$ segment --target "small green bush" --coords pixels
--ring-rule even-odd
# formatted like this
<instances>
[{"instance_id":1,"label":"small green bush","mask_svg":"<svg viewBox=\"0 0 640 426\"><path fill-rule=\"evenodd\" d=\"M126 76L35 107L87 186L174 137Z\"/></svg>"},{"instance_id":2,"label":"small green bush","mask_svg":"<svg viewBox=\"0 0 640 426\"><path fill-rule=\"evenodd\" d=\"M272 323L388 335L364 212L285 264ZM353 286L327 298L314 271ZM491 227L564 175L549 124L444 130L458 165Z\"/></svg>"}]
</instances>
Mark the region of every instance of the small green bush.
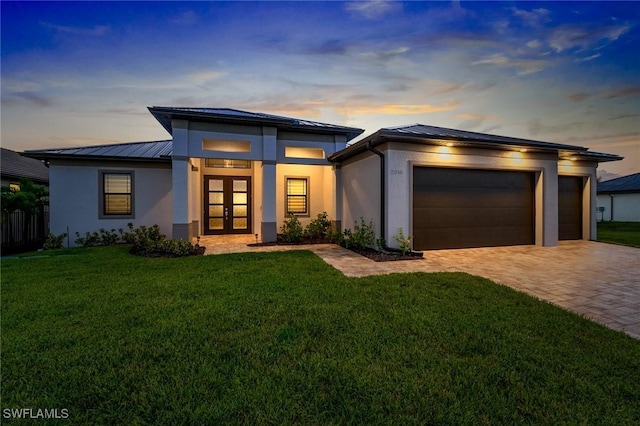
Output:
<instances>
[{"instance_id":1,"label":"small green bush","mask_svg":"<svg viewBox=\"0 0 640 426\"><path fill-rule=\"evenodd\" d=\"M84 247L89 247L96 246L100 245L100 236L97 232L89 233L91 232L86 232L83 238L80 233L76 231L75 236L76 234L75 244L80 245Z\"/></svg>"},{"instance_id":2,"label":"small green bush","mask_svg":"<svg viewBox=\"0 0 640 426\"><path fill-rule=\"evenodd\" d=\"M167 238L165 235L161 233L159 226L156 224L150 227L147 227L143 225L137 228L133 228L131 222L128 226L129 231L122 233L122 238L124 242L135 245L149 246L153 243L157 243Z\"/></svg>"},{"instance_id":3,"label":"small green bush","mask_svg":"<svg viewBox=\"0 0 640 426\"><path fill-rule=\"evenodd\" d=\"M102 228L98 230L100 231L90 233L86 232L83 238L79 232L75 232L76 238L75 243L84 247L99 246L103 246L114 245L119 241L120 237L117 233L115 229L109 230Z\"/></svg>"},{"instance_id":4,"label":"small green bush","mask_svg":"<svg viewBox=\"0 0 640 426\"><path fill-rule=\"evenodd\" d=\"M393 237L395 241L399 244L399 248L402 253L402 254L406 254L411 251L411 241L413 237L410 235L406 237L404 235L403 230L402 228L398 228L398 230L397 234Z\"/></svg>"},{"instance_id":5,"label":"small green bush","mask_svg":"<svg viewBox=\"0 0 640 426\"><path fill-rule=\"evenodd\" d=\"M89 233L88 231L83 238L77 231L75 243L86 247L100 245L112 245L122 242L132 244L131 253L146 256L158 256L177 257L200 254L204 254L204 248L187 241L175 239L168 239L160 230L158 224L148 227L143 225L135 229L130 222L127 226L127 230L119 229L117 234L115 229L109 230L101 229L97 232Z\"/></svg>"},{"instance_id":6,"label":"small green bush","mask_svg":"<svg viewBox=\"0 0 640 426\"><path fill-rule=\"evenodd\" d=\"M333 224L331 224L327 230L326 235L326 236L331 243L334 243L340 245L344 245L344 237L341 231Z\"/></svg>"},{"instance_id":7,"label":"small green bush","mask_svg":"<svg viewBox=\"0 0 640 426\"><path fill-rule=\"evenodd\" d=\"M303 227L300 222L296 216L290 216L289 218L284 220L281 230L282 237L285 242L292 243L296 243L301 242L304 235Z\"/></svg>"},{"instance_id":8,"label":"small green bush","mask_svg":"<svg viewBox=\"0 0 640 426\"><path fill-rule=\"evenodd\" d=\"M310 222L305 229L304 233L305 237L314 239L323 238L327 236L327 232L331 225L331 221L329 220L326 211L317 215L317 217Z\"/></svg>"},{"instance_id":9,"label":"small green bush","mask_svg":"<svg viewBox=\"0 0 640 426\"><path fill-rule=\"evenodd\" d=\"M63 248L63 243L68 234L67 233L63 233L57 236L50 232L46 238L43 247L44 250L52 250L59 249Z\"/></svg>"},{"instance_id":10,"label":"small green bush","mask_svg":"<svg viewBox=\"0 0 640 426\"><path fill-rule=\"evenodd\" d=\"M344 229L343 235L345 248L363 249L374 246L375 233L373 227L373 223L372 219L367 225L364 218L360 217L360 224L356 221L352 232L350 229Z\"/></svg>"}]
</instances>

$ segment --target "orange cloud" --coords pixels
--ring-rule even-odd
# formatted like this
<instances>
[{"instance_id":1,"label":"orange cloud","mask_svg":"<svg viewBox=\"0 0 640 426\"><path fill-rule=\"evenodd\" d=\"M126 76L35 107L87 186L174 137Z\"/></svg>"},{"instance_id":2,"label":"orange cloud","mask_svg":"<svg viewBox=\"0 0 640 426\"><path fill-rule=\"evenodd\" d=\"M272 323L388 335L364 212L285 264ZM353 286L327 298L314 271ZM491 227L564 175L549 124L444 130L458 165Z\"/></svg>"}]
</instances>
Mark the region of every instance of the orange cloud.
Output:
<instances>
[{"instance_id":1,"label":"orange cloud","mask_svg":"<svg viewBox=\"0 0 640 426\"><path fill-rule=\"evenodd\" d=\"M347 106L337 109L342 113L352 115L356 114L383 115L410 115L431 113L454 110L459 106L460 102L456 101L452 101L442 105L421 104L401 105L403 104L371 105Z\"/></svg>"}]
</instances>

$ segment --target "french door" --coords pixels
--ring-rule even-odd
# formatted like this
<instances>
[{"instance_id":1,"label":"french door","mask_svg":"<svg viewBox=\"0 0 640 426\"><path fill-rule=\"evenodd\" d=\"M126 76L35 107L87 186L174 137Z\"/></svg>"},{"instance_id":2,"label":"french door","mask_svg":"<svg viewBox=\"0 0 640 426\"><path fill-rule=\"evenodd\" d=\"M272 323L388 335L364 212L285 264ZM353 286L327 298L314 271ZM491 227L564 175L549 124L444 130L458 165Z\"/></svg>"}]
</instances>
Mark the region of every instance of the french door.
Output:
<instances>
[{"instance_id":1,"label":"french door","mask_svg":"<svg viewBox=\"0 0 640 426\"><path fill-rule=\"evenodd\" d=\"M251 178L244 176L239 177L233 176L204 176L204 231L206 235L229 234L247 234L252 232L251 221Z\"/></svg>"}]
</instances>

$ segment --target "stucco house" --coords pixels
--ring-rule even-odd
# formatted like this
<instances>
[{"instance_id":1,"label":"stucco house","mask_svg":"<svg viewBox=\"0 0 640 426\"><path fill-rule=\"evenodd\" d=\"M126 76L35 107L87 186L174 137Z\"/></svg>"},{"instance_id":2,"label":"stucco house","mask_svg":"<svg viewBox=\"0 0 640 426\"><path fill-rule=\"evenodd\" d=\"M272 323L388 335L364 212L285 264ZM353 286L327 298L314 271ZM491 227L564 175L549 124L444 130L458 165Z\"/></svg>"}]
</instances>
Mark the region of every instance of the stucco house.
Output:
<instances>
[{"instance_id":1,"label":"stucco house","mask_svg":"<svg viewBox=\"0 0 640 426\"><path fill-rule=\"evenodd\" d=\"M415 250L524 244L553 246L563 239L594 239L596 231L596 169L599 162L620 160L616 155L591 152L586 148L419 125L385 128L347 147L347 143L362 133L362 129L230 109L154 107L148 109L171 136L170 140L75 148L32 150L24 155L49 161L52 233L90 231L125 227L130 221L136 225L159 224L163 232L176 238L188 239L200 235L233 234L257 234L262 241L273 241L287 214L297 215L304 224L325 210L339 227L351 227L357 218L373 219L377 234L393 246L393 237L401 227L405 235L413 235Z\"/></svg>"},{"instance_id":2,"label":"stucco house","mask_svg":"<svg viewBox=\"0 0 640 426\"><path fill-rule=\"evenodd\" d=\"M640 173L636 173L631 175L621 177L603 182L599 182L597 186L597 200L598 208L603 210L600 213L600 220L607 221L621 221L640 222Z\"/></svg>"}]
</instances>

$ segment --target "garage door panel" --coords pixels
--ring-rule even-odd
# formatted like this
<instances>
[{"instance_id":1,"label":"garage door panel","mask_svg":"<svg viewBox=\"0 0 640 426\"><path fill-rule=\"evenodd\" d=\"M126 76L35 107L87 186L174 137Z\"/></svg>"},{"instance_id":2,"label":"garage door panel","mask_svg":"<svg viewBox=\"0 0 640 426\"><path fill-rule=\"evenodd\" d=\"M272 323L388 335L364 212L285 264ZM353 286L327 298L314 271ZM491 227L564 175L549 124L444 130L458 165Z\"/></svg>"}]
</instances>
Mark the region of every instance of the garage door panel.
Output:
<instances>
[{"instance_id":1,"label":"garage door panel","mask_svg":"<svg viewBox=\"0 0 640 426\"><path fill-rule=\"evenodd\" d=\"M499 208L509 207L519 203L521 199L524 203L521 193L517 192L501 191L496 191L476 190L478 191L470 194L468 189L462 190L458 188L446 191L439 187L438 189L425 190L416 197L414 197L414 206L418 207L423 206L428 206L433 198L437 198L440 205L456 208L473 208L482 205L487 205Z\"/></svg>"},{"instance_id":2,"label":"garage door panel","mask_svg":"<svg viewBox=\"0 0 640 426\"><path fill-rule=\"evenodd\" d=\"M527 244L534 244L534 173L523 172L415 167L414 172L413 225L414 245L416 249L458 248Z\"/></svg>"},{"instance_id":3,"label":"garage door panel","mask_svg":"<svg viewBox=\"0 0 640 426\"><path fill-rule=\"evenodd\" d=\"M452 223L459 224L467 224L471 229L479 223L488 227L525 226L529 226L529 222L526 217L529 212L527 208L476 208L471 211L467 208L443 208L415 209L413 213L423 219L418 224L414 224L414 230L435 228L452 227Z\"/></svg>"},{"instance_id":4,"label":"garage door panel","mask_svg":"<svg viewBox=\"0 0 640 426\"><path fill-rule=\"evenodd\" d=\"M448 249L463 248L486 247L486 240L492 240L492 246L503 246L514 245L512 235L522 234L528 232L528 228L516 227L504 227L505 232L497 235L494 228L476 227L470 228L466 228L456 228L430 229L420 234L416 234L414 241L415 247L427 247L434 241L438 241L438 247L422 248L419 250L438 249Z\"/></svg>"},{"instance_id":5,"label":"garage door panel","mask_svg":"<svg viewBox=\"0 0 640 426\"><path fill-rule=\"evenodd\" d=\"M559 223L558 236L559 240L576 240L582 238L582 202L583 178L578 176L558 176L558 215Z\"/></svg>"}]
</instances>

